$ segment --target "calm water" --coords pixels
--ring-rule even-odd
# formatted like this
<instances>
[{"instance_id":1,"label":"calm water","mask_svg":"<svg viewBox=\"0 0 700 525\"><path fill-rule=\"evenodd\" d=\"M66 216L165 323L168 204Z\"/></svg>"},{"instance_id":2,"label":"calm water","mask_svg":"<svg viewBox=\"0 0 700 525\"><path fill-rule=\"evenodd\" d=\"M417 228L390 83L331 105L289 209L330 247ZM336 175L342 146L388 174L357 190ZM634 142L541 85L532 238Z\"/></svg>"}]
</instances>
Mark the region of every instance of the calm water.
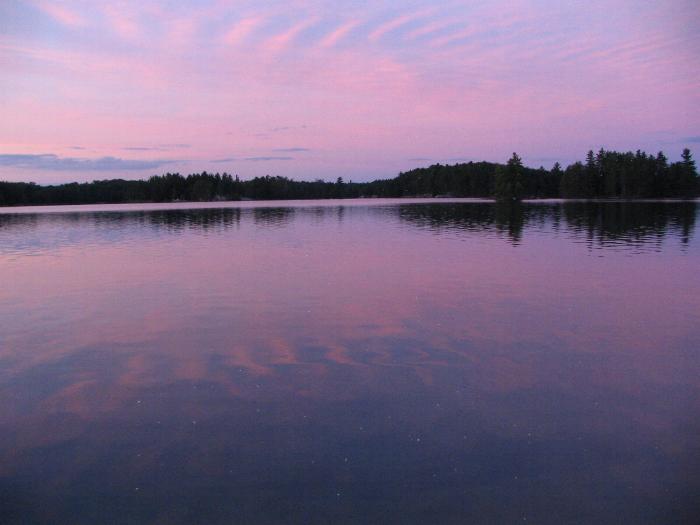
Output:
<instances>
[{"instance_id":1,"label":"calm water","mask_svg":"<svg viewBox=\"0 0 700 525\"><path fill-rule=\"evenodd\" d=\"M696 523L700 514L700 247L697 203L536 203L509 210L484 202L418 202L374 200L229 205L221 207L118 206L0 210L0 522L4 524L189 523Z\"/></svg>"}]
</instances>

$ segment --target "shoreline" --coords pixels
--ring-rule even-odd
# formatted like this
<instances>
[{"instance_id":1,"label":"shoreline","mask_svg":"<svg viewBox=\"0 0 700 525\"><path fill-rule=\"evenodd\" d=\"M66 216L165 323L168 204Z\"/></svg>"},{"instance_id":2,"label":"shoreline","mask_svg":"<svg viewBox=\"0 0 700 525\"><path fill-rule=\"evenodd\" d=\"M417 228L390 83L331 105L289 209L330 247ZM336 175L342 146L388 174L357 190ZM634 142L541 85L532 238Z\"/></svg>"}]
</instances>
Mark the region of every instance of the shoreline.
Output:
<instances>
[{"instance_id":1,"label":"shoreline","mask_svg":"<svg viewBox=\"0 0 700 525\"><path fill-rule=\"evenodd\" d=\"M0 206L0 215L37 212L44 213L53 209L57 213L61 212L102 211L145 211L230 208L305 207L312 203L317 205L354 206L392 204L402 200L409 204L453 203L476 204L498 204L498 200L493 198L437 196L433 197L420 196L410 197L400 197L319 198L299 199L251 199L200 201L147 201L113 202L32 204ZM585 203L699 203L700 198L594 198L590 199L572 198L525 198L516 202L502 204L550 204ZM104 209L89 209L92 207L99 207ZM285 207L282 203L289 203Z\"/></svg>"}]
</instances>

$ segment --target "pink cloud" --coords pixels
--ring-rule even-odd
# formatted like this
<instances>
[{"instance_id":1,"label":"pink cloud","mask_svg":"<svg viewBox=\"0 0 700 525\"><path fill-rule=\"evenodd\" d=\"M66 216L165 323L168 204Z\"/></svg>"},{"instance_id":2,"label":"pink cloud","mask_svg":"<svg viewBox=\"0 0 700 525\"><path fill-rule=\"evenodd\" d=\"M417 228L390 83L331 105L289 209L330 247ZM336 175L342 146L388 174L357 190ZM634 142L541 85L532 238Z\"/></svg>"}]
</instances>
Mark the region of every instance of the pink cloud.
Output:
<instances>
[{"instance_id":1,"label":"pink cloud","mask_svg":"<svg viewBox=\"0 0 700 525\"><path fill-rule=\"evenodd\" d=\"M480 31L475 27L471 26L459 31L443 36L432 39L429 44L433 47L441 47L456 41L469 38L477 35Z\"/></svg>"},{"instance_id":2,"label":"pink cloud","mask_svg":"<svg viewBox=\"0 0 700 525\"><path fill-rule=\"evenodd\" d=\"M301 33L318 22L318 18L314 17L295 24L283 32L276 35L270 38L265 42L264 47L267 52L278 53L282 52L290 47Z\"/></svg>"},{"instance_id":3,"label":"pink cloud","mask_svg":"<svg viewBox=\"0 0 700 525\"><path fill-rule=\"evenodd\" d=\"M426 16L434 11L432 8L428 10L423 10L416 13L411 13L400 16L382 24L376 28L368 35L368 39L372 42L375 42L391 31L395 30L408 23Z\"/></svg>"},{"instance_id":4,"label":"pink cloud","mask_svg":"<svg viewBox=\"0 0 700 525\"><path fill-rule=\"evenodd\" d=\"M263 22L263 18L259 17L248 17L250 18L245 18L239 21L224 34L223 39L224 42L230 45L238 44L243 41Z\"/></svg>"},{"instance_id":5,"label":"pink cloud","mask_svg":"<svg viewBox=\"0 0 700 525\"><path fill-rule=\"evenodd\" d=\"M33 0L32 3L43 12L58 22L63 25L71 27L80 27L86 25L86 20L76 12L58 3L45 0Z\"/></svg>"},{"instance_id":6,"label":"pink cloud","mask_svg":"<svg viewBox=\"0 0 700 525\"><path fill-rule=\"evenodd\" d=\"M422 26L408 33L406 36L409 39L415 39L441 30L449 27L452 24L448 22L433 22Z\"/></svg>"},{"instance_id":7,"label":"pink cloud","mask_svg":"<svg viewBox=\"0 0 700 525\"><path fill-rule=\"evenodd\" d=\"M107 4L102 6L103 14L114 32L122 38L129 40L137 39L141 34L141 29L140 25L136 19L136 14L123 4Z\"/></svg>"},{"instance_id":8,"label":"pink cloud","mask_svg":"<svg viewBox=\"0 0 700 525\"><path fill-rule=\"evenodd\" d=\"M623 148L671 149L652 137L660 127L681 136L695 136L700 122L700 83L695 66L699 40L687 19L676 15L670 4L640 8L621 1L586 8L560 3L538 11L528 2L462 4L458 2L400 10L386 3L349 7L340 17L336 8L319 0L267 5L262 9L250 0L236 3L203 0L196 6L124 2L104 8L77 1L59 3L66 26L82 23L91 31L89 45L82 31L65 31L49 37L43 32L0 36L0 60L3 65L3 118L0 122L0 141L9 153L49 153L70 157L65 148L74 145L90 147L92 156L120 156L119 147L128 144L189 143L187 169L204 169L206 159L274 157L270 150L294 145L312 149L314 153L286 163L246 163L241 176L275 173L297 177L357 177L389 176L406 167L400 158L472 156L497 161L518 146L526 157L551 157L564 150L579 155L590 147L615 144ZM297 126L283 144L278 134L260 132L286 126ZM11 172L5 166L1 177L31 177L28 172ZM368 28L369 20L384 21Z\"/></svg>"},{"instance_id":9,"label":"pink cloud","mask_svg":"<svg viewBox=\"0 0 700 525\"><path fill-rule=\"evenodd\" d=\"M351 21L343 24L328 34L321 40L320 45L322 47L332 47L338 43L341 40L351 31L359 25L359 21Z\"/></svg>"},{"instance_id":10,"label":"pink cloud","mask_svg":"<svg viewBox=\"0 0 700 525\"><path fill-rule=\"evenodd\" d=\"M172 20L168 24L168 29L167 40L169 45L182 46L190 45L195 35L198 28L198 20L182 18Z\"/></svg>"}]
</instances>

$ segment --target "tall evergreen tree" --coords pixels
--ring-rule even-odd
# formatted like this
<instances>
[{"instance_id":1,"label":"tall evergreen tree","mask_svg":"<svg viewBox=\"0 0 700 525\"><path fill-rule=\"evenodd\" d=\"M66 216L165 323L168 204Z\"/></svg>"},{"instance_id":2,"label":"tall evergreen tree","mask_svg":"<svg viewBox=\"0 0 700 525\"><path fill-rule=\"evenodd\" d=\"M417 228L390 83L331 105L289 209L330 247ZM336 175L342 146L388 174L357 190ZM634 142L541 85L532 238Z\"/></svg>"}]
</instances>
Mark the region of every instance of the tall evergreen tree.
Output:
<instances>
[{"instance_id":1,"label":"tall evergreen tree","mask_svg":"<svg viewBox=\"0 0 700 525\"><path fill-rule=\"evenodd\" d=\"M576 162L573 164L568 166L561 177L560 190L561 197L566 198L580 198L584 197L583 182L585 178L585 168L581 162Z\"/></svg>"},{"instance_id":2,"label":"tall evergreen tree","mask_svg":"<svg viewBox=\"0 0 700 525\"><path fill-rule=\"evenodd\" d=\"M520 157L514 152L512 156L508 161L506 166L498 166L495 178L495 197L501 201L517 201L522 199L524 187L523 163Z\"/></svg>"},{"instance_id":3,"label":"tall evergreen tree","mask_svg":"<svg viewBox=\"0 0 700 525\"><path fill-rule=\"evenodd\" d=\"M595 155L593 151L589 150L586 157L586 160L584 177L580 185L580 192L582 197L590 198L598 194L599 190L598 179L598 168Z\"/></svg>"},{"instance_id":4,"label":"tall evergreen tree","mask_svg":"<svg viewBox=\"0 0 700 525\"><path fill-rule=\"evenodd\" d=\"M685 197L694 197L697 193L697 174L695 162L689 149L685 148L681 154L682 159L680 163L679 178L678 183L680 196Z\"/></svg>"},{"instance_id":5,"label":"tall evergreen tree","mask_svg":"<svg viewBox=\"0 0 700 525\"><path fill-rule=\"evenodd\" d=\"M668 162L667 158L662 151L659 151L656 157L654 167L654 172L652 192L654 197L666 197L669 195L668 180Z\"/></svg>"}]
</instances>

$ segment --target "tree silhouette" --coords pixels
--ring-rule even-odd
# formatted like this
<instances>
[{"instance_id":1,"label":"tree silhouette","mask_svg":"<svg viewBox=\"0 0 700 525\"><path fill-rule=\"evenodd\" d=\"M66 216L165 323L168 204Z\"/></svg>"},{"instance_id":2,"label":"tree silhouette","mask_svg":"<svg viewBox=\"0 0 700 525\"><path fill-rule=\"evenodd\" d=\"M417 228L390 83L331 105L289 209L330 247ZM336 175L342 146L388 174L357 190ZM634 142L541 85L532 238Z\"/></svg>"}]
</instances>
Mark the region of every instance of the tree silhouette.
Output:
<instances>
[{"instance_id":1,"label":"tree silhouette","mask_svg":"<svg viewBox=\"0 0 700 525\"><path fill-rule=\"evenodd\" d=\"M585 163L575 162L563 170L558 162L551 170L526 168L516 153L505 165L488 162L473 162L450 165L437 164L400 173L397 177L360 183L346 182L340 177L334 182L316 181L297 181L277 176L256 177L245 181L227 174L212 174L205 172L184 176L178 173L168 173L141 181L111 180L98 180L88 183L72 183L53 186L42 186L32 183L0 182L0 205L112 203L258 199L290 199L423 196L492 197L505 201L517 201L524 197L605 198L693 198L700 190L695 162L687 147L683 152L681 161L669 164L666 156L661 151L655 156L641 152L617 152L600 149L598 153L588 152Z\"/></svg>"},{"instance_id":2,"label":"tree silhouette","mask_svg":"<svg viewBox=\"0 0 700 525\"><path fill-rule=\"evenodd\" d=\"M514 152L512 156L504 167L499 166L496 172L495 189L495 197L500 201L516 201L522 199L524 186L523 181L523 164L521 158Z\"/></svg>"}]
</instances>

